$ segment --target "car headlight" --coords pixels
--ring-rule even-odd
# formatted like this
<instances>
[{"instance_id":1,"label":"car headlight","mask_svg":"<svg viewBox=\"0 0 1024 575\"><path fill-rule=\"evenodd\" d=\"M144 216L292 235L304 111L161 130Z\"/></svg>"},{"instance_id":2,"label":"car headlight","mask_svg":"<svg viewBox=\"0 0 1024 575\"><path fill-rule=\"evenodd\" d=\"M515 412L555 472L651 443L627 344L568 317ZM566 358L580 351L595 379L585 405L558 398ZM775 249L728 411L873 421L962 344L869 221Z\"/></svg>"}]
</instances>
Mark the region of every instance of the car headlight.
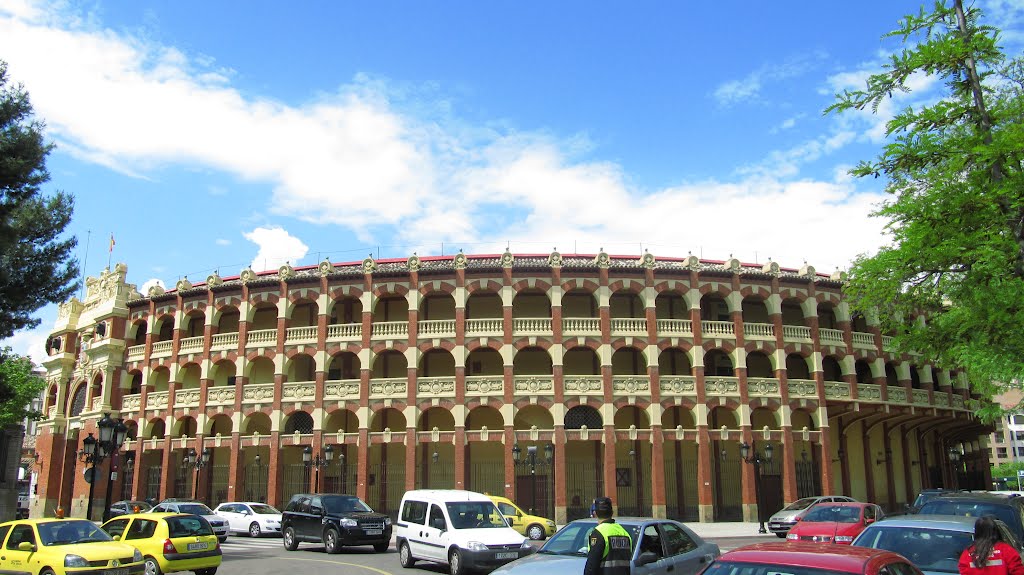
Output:
<instances>
[{"instance_id":1,"label":"car headlight","mask_svg":"<svg viewBox=\"0 0 1024 575\"><path fill-rule=\"evenodd\" d=\"M521 545L521 548L531 548L531 546L528 539L524 539Z\"/></svg>"},{"instance_id":2,"label":"car headlight","mask_svg":"<svg viewBox=\"0 0 1024 575\"><path fill-rule=\"evenodd\" d=\"M340 518L339 524L343 527L356 527L358 524L356 520L349 518Z\"/></svg>"},{"instance_id":3,"label":"car headlight","mask_svg":"<svg viewBox=\"0 0 1024 575\"><path fill-rule=\"evenodd\" d=\"M799 539L799 535L791 532L787 534L787 540L797 540Z\"/></svg>"},{"instance_id":4,"label":"car headlight","mask_svg":"<svg viewBox=\"0 0 1024 575\"><path fill-rule=\"evenodd\" d=\"M475 541L469 541L466 546L468 550L473 551L487 551L488 549L487 545L481 542Z\"/></svg>"},{"instance_id":5,"label":"car headlight","mask_svg":"<svg viewBox=\"0 0 1024 575\"><path fill-rule=\"evenodd\" d=\"M384 521L384 525L387 526L391 525L391 520L389 517L385 517Z\"/></svg>"},{"instance_id":6,"label":"car headlight","mask_svg":"<svg viewBox=\"0 0 1024 575\"><path fill-rule=\"evenodd\" d=\"M547 520L546 522L549 527L553 527L555 526L555 522L552 520Z\"/></svg>"},{"instance_id":7,"label":"car headlight","mask_svg":"<svg viewBox=\"0 0 1024 575\"><path fill-rule=\"evenodd\" d=\"M89 562L83 557L79 555L71 554L66 554L64 561L64 567L89 567Z\"/></svg>"},{"instance_id":8,"label":"car headlight","mask_svg":"<svg viewBox=\"0 0 1024 575\"><path fill-rule=\"evenodd\" d=\"M267 519L266 522L269 525L276 525L280 523L280 521L276 519Z\"/></svg>"},{"instance_id":9,"label":"car headlight","mask_svg":"<svg viewBox=\"0 0 1024 575\"><path fill-rule=\"evenodd\" d=\"M835 543L849 543L853 541L854 537L852 536L840 536L836 535L834 539Z\"/></svg>"},{"instance_id":10,"label":"car headlight","mask_svg":"<svg viewBox=\"0 0 1024 575\"><path fill-rule=\"evenodd\" d=\"M135 549L133 555L133 562L141 562L144 560L143 556L140 551L141 550Z\"/></svg>"}]
</instances>

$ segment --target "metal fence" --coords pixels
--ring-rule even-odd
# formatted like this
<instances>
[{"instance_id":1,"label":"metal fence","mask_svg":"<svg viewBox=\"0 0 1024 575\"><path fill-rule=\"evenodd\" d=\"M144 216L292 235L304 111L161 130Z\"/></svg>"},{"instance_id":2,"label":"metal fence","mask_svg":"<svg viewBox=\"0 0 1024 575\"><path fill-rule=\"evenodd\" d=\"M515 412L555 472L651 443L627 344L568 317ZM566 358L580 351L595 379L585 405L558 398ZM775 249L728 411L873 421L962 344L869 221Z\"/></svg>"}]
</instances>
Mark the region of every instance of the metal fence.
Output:
<instances>
[{"instance_id":1,"label":"metal fence","mask_svg":"<svg viewBox=\"0 0 1024 575\"><path fill-rule=\"evenodd\" d=\"M454 465L447 463L431 462L429 467L422 464L416 466L416 484L417 488L428 489L455 489L455 470Z\"/></svg>"},{"instance_id":2,"label":"metal fence","mask_svg":"<svg viewBox=\"0 0 1024 575\"><path fill-rule=\"evenodd\" d=\"M193 491L193 477L192 468L187 466L178 466L176 470L173 493L173 497L178 498L191 498Z\"/></svg>"},{"instance_id":3,"label":"metal fence","mask_svg":"<svg viewBox=\"0 0 1024 575\"><path fill-rule=\"evenodd\" d=\"M797 497L801 498L819 495L821 494L821 483L820 466L814 461L797 461L795 464L795 473L797 488Z\"/></svg>"},{"instance_id":4,"label":"metal fence","mask_svg":"<svg viewBox=\"0 0 1024 575\"><path fill-rule=\"evenodd\" d=\"M670 465L667 461L665 468L666 513L668 518L680 521L699 521L699 500L697 474L697 462L683 457L677 456Z\"/></svg>"},{"instance_id":5,"label":"metal fence","mask_svg":"<svg viewBox=\"0 0 1024 575\"><path fill-rule=\"evenodd\" d=\"M604 494L603 475L603 467L600 462L596 464L592 461L580 462L573 461L566 464L567 470L567 488L568 492L567 519L571 521L577 519L589 517L591 504L596 497Z\"/></svg>"},{"instance_id":6,"label":"metal fence","mask_svg":"<svg viewBox=\"0 0 1024 575\"><path fill-rule=\"evenodd\" d=\"M207 491L205 500L212 508L224 502L228 501L228 490L230 471L230 464L215 464L210 467L208 479Z\"/></svg>"},{"instance_id":7,"label":"metal fence","mask_svg":"<svg viewBox=\"0 0 1024 575\"><path fill-rule=\"evenodd\" d=\"M617 458L615 475L616 485L618 513L623 516L647 517L652 515L652 497L650 485L650 467L645 468L636 457L632 458Z\"/></svg>"},{"instance_id":8,"label":"metal fence","mask_svg":"<svg viewBox=\"0 0 1024 575\"><path fill-rule=\"evenodd\" d=\"M368 490L368 503L375 511L389 515L393 521L397 519L399 505L402 497L405 492L405 461L395 464L377 464L368 466L367 484Z\"/></svg>"},{"instance_id":9,"label":"metal fence","mask_svg":"<svg viewBox=\"0 0 1024 575\"><path fill-rule=\"evenodd\" d=\"M288 502L294 494L308 492L310 483L310 469L303 463L282 465L282 502Z\"/></svg>"},{"instance_id":10,"label":"metal fence","mask_svg":"<svg viewBox=\"0 0 1024 575\"><path fill-rule=\"evenodd\" d=\"M506 493L505 484L505 470L503 461L498 461L494 462L483 462L470 464L466 480L466 487L468 490L495 495L503 495Z\"/></svg>"},{"instance_id":11,"label":"metal fence","mask_svg":"<svg viewBox=\"0 0 1024 575\"><path fill-rule=\"evenodd\" d=\"M355 495L358 482L358 467L357 462L346 460L345 465L335 464L330 465L322 471L322 483L324 492L333 493L341 493Z\"/></svg>"},{"instance_id":12,"label":"metal fence","mask_svg":"<svg viewBox=\"0 0 1024 575\"><path fill-rule=\"evenodd\" d=\"M135 469L134 461L130 464L126 461L123 465L122 475L121 494L120 496L121 500L132 500L132 488L134 481Z\"/></svg>"},{"instance_id":13,"label":"metal fence","mask_svg":"<svg viewBox=\"0 0 1024 575\"><path fill-rule=\"evenodd\" d=\"M712 482L715 521L739 521L743 520L742 504L742 461L734 456L727 458L723 461L719 459L715 461L717 473ZM724 448L723 442L715 441L712 453L720 453Z\"/></svg>"},{"instance_id":14,"label":"metal fence","mask_svg":"<svg viewBox=\"0 0 1024 575\"><path fill-rule=\"evenodd\" d=\"M159 500L162 478L162 467L150 467L145 470L144 485L140 487L140 495L149 500Z\"/></svg>"},{"instance_id":15,"label":"metal fence","mask_svg":"<svg viewBox=\"0 0 1024 575\"><path fill-rule=\"evenodd\" d=\"M244 500L254 502L267 502L269 471L269 466L254 462L250 464L245 468L244 477Z\"/></svg>"}]
</instances>

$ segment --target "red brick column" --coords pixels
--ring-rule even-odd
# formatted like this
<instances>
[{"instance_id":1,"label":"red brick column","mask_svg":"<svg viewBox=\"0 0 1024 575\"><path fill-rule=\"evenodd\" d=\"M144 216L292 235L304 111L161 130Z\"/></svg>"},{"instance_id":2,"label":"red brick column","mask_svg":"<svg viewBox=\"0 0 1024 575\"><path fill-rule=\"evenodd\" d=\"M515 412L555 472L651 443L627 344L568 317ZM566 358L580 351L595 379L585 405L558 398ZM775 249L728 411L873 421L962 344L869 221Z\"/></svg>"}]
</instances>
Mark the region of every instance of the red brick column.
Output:
<instances>
[{"instance_id":1,"label":"red brick column","mask_svg":"<svg viewBox=\"0 0 1024 575\"><path fill-rule=\"evenodd\" d=\"M567 443L564 425L556 424L554 432L554 463L555 521L557 525L563 525L567 523L568 489L567 480L566 447Z\"/></svg>"},{"instance_id":2,"label":"red brick column","mask_svg":"<svg viewBox=\"0 0 1024 575\"><path fill-rule=\"evenodd\" d=\"M267 503L272 506L279 508L282 504L283 487L282 476L282 451L280 447L280 431L271 431L269 442L270 442L268 468Z\"/></svg>"}]
</instances>

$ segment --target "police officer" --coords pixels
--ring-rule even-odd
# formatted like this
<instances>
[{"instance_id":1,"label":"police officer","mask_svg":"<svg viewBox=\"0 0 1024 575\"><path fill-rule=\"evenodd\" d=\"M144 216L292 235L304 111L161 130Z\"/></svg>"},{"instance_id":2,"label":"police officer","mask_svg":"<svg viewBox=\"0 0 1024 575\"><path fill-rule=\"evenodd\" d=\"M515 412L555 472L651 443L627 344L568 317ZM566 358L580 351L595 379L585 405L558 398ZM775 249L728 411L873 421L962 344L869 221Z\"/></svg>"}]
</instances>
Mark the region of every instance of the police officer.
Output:
<instances>
[{"instance_id":1,"label":"police officer","mask_svg":"<svg viewBox=\"0 0 1024 575\"><path fill-rule=\"evenodd\" d=\"M589 549L583 575L630 575L630 562L632 555L632 541L628 532L612 518L613 508L611 499L607 497L597 497L594 502L594 514L599 520L598 526L589 534Z\"/></svg>"}]
</instances>

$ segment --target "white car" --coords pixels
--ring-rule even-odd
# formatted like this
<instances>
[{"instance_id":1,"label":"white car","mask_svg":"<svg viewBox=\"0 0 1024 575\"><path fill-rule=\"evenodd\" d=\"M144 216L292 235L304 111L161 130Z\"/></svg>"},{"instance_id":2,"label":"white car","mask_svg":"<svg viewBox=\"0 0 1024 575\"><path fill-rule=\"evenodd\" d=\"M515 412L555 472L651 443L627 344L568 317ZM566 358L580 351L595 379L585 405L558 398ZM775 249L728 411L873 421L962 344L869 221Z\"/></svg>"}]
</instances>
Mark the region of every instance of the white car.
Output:
<instances>
[{"instance_id":1,"label":"white car","mask_svg":"<svg viewBox=\"0 0 1024 575\"><path fill-rule=\"evenodd\" d=\"M230 502L220 504L213 512L227 521L231 532L247 533L252 537L258 537L264 534L274 534L279 535L281 531L281 512L275 508L264 503L252 502Z\"/></svg>"}]
</instances>

